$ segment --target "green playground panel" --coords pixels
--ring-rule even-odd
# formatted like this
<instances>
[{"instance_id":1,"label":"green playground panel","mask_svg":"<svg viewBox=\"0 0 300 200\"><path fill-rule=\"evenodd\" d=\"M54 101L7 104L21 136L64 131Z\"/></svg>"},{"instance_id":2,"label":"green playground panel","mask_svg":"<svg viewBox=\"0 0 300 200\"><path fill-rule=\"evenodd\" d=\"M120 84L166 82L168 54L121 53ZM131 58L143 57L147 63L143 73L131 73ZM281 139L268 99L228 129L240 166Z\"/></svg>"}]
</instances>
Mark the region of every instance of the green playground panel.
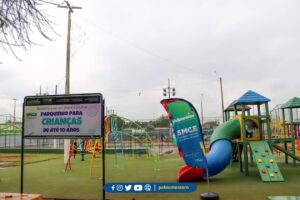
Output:
<instances>
[{"instance_id":1,"label":"green playground panel","mask_svg":"<svg viewBox=\"0 0 300 200\"><path fill-rule=\"evenodd\" d=\"M279 182L284 181L284 179L276 162L275 161L269 146L267 142L265 141L252 141L254 142L249 142L249 144L259 171L262 181L267 182Z\"/></svg>"}]
</instances>

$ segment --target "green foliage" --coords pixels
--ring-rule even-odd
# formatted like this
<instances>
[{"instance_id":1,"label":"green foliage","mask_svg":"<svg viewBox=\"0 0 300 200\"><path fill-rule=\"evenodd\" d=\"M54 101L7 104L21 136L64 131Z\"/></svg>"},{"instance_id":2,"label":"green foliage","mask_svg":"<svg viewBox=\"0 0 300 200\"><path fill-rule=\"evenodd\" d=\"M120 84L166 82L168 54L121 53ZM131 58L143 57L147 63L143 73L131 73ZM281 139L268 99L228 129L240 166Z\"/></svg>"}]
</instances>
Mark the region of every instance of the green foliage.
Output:
<instances>
[{"instance_id":1,"label":"green foliage","mask_svg":"<svg viewBox=\"0 0 300 200\"><path fill-rule=\"evenodd\" d=\"M158 118L153 120L147 121L135 121L135 123L140 125L142 127L146 129L146 131L152 131L155 129L153 128L162 127L169 127L170 123L170 121L167 116L166 116L163 115Z\"/></svg>"},{"instance_id":2,"label":"green foliage","mask_svg":"<svg viewBox=\"0 0 300 200\"><path fill-rule=\"evenodd\" d=\"M156 127L169 127L170 123L170 121L167 116L162 115L162 116L157 119L154 121L153 122L153 126Z\"/></svg>"},{"instance_id":3,"label":"green foliage","mask_svg":"<svg viewBox=\"0 0 300 200\"><path fill-rule=\"evenodd\" d=\"M160 127L169 127L170 123L168 117L163 115L156 119L148 121L130 121L124 118L122 118L116 115L112 115L113 120L117 129L117 130L132 129L142 129L146 131L147 132L153 131L155 128Z\"/></svg>"}]
</instances>

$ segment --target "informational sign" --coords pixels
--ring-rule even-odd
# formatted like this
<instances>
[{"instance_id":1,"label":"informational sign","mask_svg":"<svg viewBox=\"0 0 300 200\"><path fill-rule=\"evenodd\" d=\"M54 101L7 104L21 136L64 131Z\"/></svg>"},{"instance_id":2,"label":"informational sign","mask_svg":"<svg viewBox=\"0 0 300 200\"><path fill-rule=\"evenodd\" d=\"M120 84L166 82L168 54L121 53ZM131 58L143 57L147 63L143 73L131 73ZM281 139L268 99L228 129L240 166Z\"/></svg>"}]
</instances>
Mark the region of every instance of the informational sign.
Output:
<instances>
[{"instance_id":1,"label":"informational sign","mask_svg":"<svg viewBox=\"0 0 300 200\"><path fill-rule=\"evenodd\" d=\"M169 119L171 120L177 144L181 153L186 164L192 167L199 168L206 167L207 163L206 161L205 154L202 137L202 131L200 121L197 113L195 109L192 104L187 101L183 99L166 99L161 101L161 103L165 109L168 113Z\"/></svg>"},{"instance_id":2,"label":"informational sign","mask_svg":"<svg viewBox=\"0 0 300 200\"><path fill-rule=\"evenodd\" d=\"M25 97L24 102L24 112L23 116L24 124L24 137L31 138L43 137L50 138L74 138L78 137L82 138L89 137L100 137L102 133L103 119L103 100L101 94L80 94L78 95L45 96L35 96Z\"/></svg>"}]
</instances>

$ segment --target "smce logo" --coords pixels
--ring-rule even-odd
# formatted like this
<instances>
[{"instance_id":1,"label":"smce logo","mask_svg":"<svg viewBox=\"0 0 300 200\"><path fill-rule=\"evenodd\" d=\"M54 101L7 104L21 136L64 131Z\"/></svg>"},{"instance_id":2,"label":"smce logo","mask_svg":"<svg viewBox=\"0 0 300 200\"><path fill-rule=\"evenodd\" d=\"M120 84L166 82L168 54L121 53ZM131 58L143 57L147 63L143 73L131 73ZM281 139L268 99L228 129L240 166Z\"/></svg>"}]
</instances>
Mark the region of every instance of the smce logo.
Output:
<instances>
[{"instance_id":1,"label":"smce logo","mask_svg":"<svg viewBox=\"0 0 300 200\"><path fill-rule=\"evenodd\" d=\"M143 189L142 185L134 185L134 191L142 191Z\"/></svg>"},{"instance_id":2,"label":"smce logo","mask_svg":"<svg viewBox=\"0 0 300 200\"><path fill-rule=\"evenodd\" d=\"M197 126L195 125L187 128L181 129L180 128L177 132L177 135L180 136L190 133L198 132L197 131Z\"/></svg>"}]
</instances>

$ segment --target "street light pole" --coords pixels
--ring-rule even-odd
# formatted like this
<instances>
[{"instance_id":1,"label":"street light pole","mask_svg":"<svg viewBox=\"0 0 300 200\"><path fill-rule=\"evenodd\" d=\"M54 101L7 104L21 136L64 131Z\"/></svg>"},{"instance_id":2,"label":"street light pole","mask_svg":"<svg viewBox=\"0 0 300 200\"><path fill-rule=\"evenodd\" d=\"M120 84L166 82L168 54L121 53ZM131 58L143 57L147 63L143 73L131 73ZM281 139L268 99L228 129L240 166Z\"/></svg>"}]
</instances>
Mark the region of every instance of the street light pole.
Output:
<instances>
[{"instance_id":1,"label":"street light pole","mask_svg":"<svg viewBox=\"0 0 300 200\"><path fill-rule=\"evenodd\" d=\"M172 93L172 96L175 96L176 92L176 89L175 88L171 88L170 84L170 80L168 77L168 87L167 88L163 88L163 95L166 96L168 95L169 100L171 96Z\"/></svg>"}]
</instances>

